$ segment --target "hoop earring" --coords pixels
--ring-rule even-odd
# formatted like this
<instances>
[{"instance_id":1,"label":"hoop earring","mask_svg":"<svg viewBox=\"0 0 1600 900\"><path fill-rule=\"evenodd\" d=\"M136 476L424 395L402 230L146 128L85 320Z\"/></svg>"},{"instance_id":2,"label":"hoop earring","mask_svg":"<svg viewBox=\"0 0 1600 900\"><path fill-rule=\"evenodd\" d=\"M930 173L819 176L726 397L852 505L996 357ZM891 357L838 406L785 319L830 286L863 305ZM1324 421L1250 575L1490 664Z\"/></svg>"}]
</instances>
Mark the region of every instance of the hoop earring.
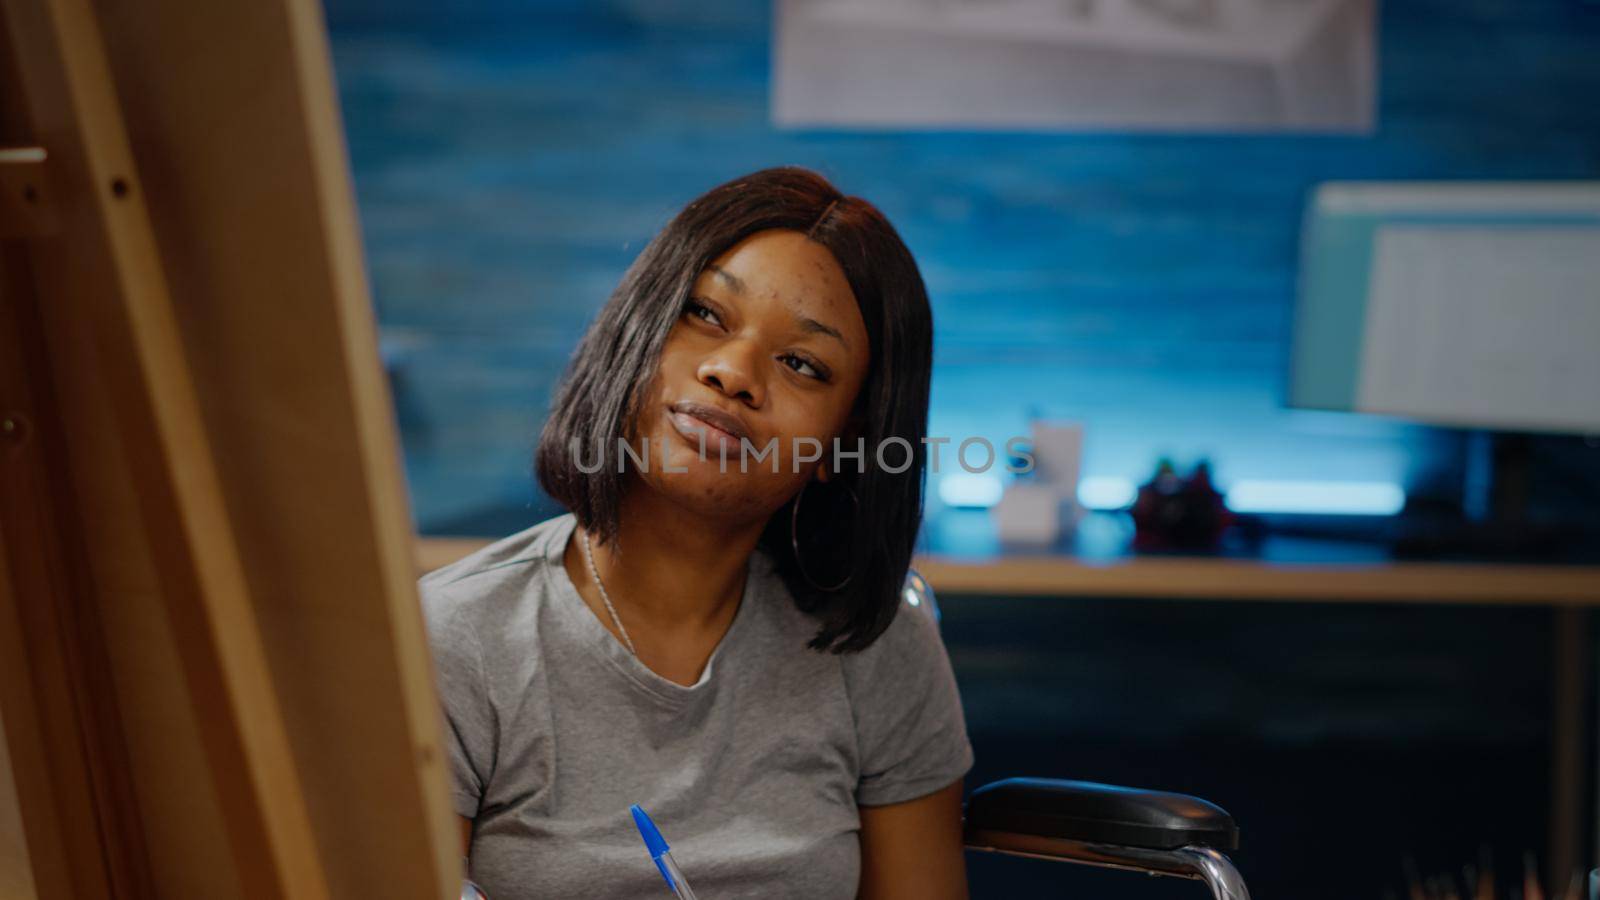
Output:
<instances>
[{"instance_id":1,"label":"hoop earring","mask_svg":"<svg viewBox=\"0 0 1600 900\"><path fill-rule=\"evenodd\" d=\"M820 592L837 592L847 586L853 578L853 570L839 585L828 587L817 584L806 571L798 544L798 513L802 499L812 480L808 480L792 503L791 522L791 543L796 565L805 581ZM846 485L841 485L848 495L857 514L859 514L859 502L854 492Z\"/></svg>"}]
</instances>

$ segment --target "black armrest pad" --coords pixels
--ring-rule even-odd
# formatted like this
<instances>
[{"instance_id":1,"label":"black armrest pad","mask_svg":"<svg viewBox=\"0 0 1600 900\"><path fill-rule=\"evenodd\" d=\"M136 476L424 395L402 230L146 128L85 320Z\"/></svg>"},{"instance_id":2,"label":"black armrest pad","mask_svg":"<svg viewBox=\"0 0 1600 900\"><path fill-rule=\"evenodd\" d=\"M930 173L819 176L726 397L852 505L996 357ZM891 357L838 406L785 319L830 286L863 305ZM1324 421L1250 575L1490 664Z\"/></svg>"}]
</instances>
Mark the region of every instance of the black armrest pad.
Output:
<instances>
[{"instance_id":1,"label":"black armrest pad","mask_svg":"<svg viewBox=\"0 0 1600 900\"><path fill-rule=\"evenodd\" d=\"M1187 795L1075 781L1013 777L975 789L966 802L965 827L969 836L975 833L1012 834L1153 849L1171 849L1194 844L1228 851L1238 847L1238 829L1228 813L1207 801Z\"/></svg>"}]
</instances>

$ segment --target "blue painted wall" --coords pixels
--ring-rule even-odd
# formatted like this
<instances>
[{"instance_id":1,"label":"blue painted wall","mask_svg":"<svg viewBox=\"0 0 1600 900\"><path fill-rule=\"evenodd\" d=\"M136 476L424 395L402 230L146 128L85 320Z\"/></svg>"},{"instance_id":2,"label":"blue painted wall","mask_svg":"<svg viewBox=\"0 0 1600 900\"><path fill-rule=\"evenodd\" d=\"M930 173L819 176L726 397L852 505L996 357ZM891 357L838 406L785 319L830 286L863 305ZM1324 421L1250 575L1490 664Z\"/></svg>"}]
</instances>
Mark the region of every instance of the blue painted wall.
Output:
<instances>
[{"instance_id":1,"label":"blue painted wall","mask_svg":"<svg viewBox=\"0 0 1600 900\"><path fill-rule=\"evenodd\" d=\"M528 459L555 380L583 329L647 239L696 193L747 170L786 162L811 166L885 209L919 259L932 294L937 328L932 430L1003 438L1025 432L1028 409L1087 422L1086 474L1143 477L1158 453L1215 456L1218 477L1420 481L1458 465L1458 435L1371 418L1283 409L1300 215L1309 187L1326 179L1600 178L1600 7L1577 0L1389 0L1381 11L1380 129L1374 137L782 132L767 122L769 4L745 2L605 3L476 1L452 7L419 1L334 0L329 7L336 67L380 321L392 358L414 509L423 531L469 531L535 520L551 509L530 482Z\"/></svg>"}]
</instances>

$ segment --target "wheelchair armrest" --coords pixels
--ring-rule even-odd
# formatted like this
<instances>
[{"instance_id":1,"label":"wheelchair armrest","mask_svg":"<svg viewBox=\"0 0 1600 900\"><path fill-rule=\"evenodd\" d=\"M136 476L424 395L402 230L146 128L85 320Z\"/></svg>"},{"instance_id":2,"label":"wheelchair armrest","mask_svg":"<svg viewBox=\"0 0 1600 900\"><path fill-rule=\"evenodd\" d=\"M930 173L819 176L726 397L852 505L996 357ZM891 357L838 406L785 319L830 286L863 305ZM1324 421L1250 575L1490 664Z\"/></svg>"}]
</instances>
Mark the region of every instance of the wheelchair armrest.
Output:
<instances>
[{"instance_id":1,"label":"wheelchair armrest","mask_svg":"<svg viewBox=\"0 0 1600 900\"><path fill-rule=\"evenodd\" d=\"M1211 803L1188 795L1076 781L1029 778L1010 778L983 786L970 794L965 807L965 828L968 846L1003 849L1008 837L1060 840L1161 850L1198 846L1232 851L1238 847L1238 830L1229 813Z\"/></svg>"}]
</instances>

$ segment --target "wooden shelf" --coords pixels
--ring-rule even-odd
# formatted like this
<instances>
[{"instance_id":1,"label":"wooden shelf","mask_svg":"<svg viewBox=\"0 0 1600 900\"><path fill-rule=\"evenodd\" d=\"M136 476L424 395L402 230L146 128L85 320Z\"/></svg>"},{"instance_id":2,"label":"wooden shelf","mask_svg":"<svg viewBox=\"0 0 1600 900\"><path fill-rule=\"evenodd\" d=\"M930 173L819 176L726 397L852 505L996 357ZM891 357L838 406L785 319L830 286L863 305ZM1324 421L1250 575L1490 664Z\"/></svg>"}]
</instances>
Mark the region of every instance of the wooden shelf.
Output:
<instances>
[{"instance_id":1,"label":"wooden shelf","mask_svg":"<svg viewBox=\"0 0 1600 900\"><path fill-rule=\"evenodd\" d=\"M1075 596L1115 596L1184 599L1220 599L1440 603L1527 603L1573 605L1600 604L1600 567L1471 564L1465 563L1363 563L1343 564L1266 562L1254 560L1168 557L1132 558L1108 563L1086 562L1068 557L1003 557L982 561L920 556L914 565L937 592Z\"/></svg>"},{"instance_id":2,"label":"wooden shelf","mask_svg":"<svg viewBox=\"0 0 1600 900\"><path fill-rule=\"evenodd\" d=\"M1565 605L1600 605L1600 566L1519 565L1415 562L1304 563L1199 557L1127 557L1111 560L1086 560L1063 555L998 553L981 559L934 554L918 556L912 564L938 592L999 595L1427 603L1523 603ZM420 538L415 545L418 573L443 566L489 543L487 538Z\"/></svg>"}]
</instances>

